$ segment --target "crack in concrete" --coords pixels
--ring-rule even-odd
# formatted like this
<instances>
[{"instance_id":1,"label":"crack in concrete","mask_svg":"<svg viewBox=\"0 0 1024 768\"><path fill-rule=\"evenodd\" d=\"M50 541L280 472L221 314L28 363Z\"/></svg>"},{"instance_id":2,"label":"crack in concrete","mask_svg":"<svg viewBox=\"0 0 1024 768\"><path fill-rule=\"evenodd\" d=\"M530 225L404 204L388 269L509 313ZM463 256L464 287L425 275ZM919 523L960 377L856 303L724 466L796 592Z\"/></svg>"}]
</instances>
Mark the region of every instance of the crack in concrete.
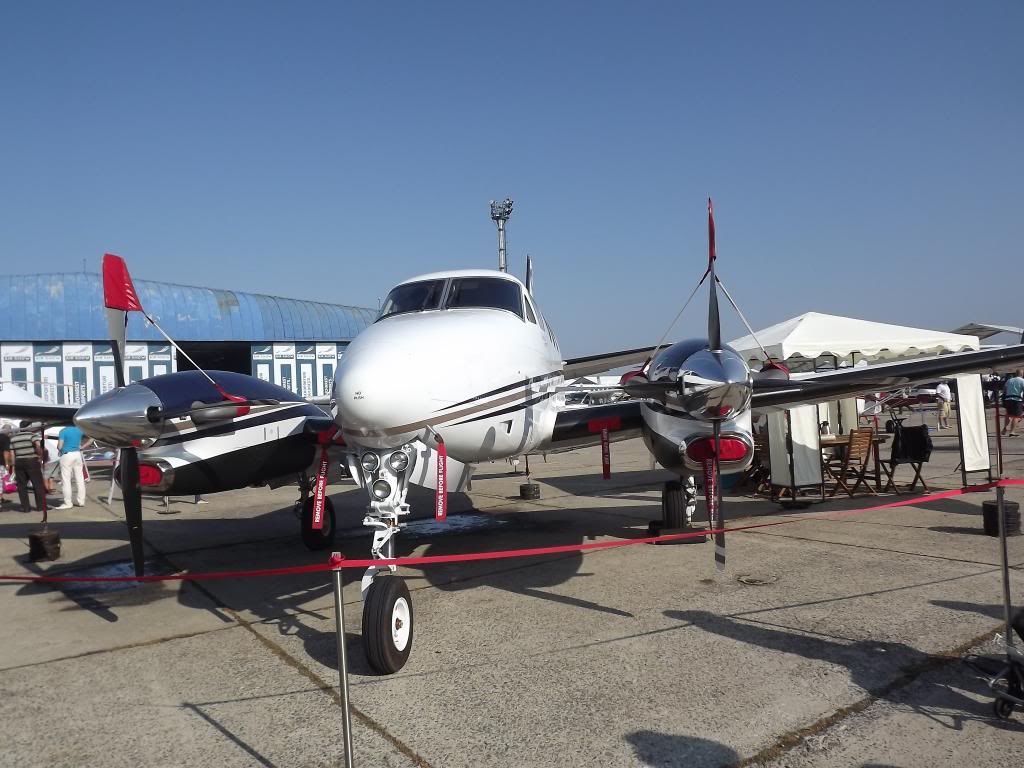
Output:
<instances>
[{"instance_id":1,"label":"crack in concrete","mask_svg":"<svg viewBox=\"0 0 1024 768\"><path fill-rule=\"evenodd\" d=\"M201 583L195 581L194 586L220 609L229 615L239 626L247 631L276 657L314 684L316 688L324 693L337 705L341 706L340 693L312 669L290 654L279 645L263 635L255 629L252 622L244 618L236 611L225 604ZM353 705L350 707L352 716L359 722L382 737L403 755L409 759L419 768L433 768L427 761L404 742L371 717ZM162 557L166 556L154 547L154 551Z\"/></svg>"},{"instance_id":2,"label":"crack in concrete","mask_svg":"<svg viewBox=\"0 0 1024 768\"><path fill-rule=\"evenodd\" d=\"M993 563L918 552L914 552L846 542L824 540L790 534L778 533L762 530L747 530L735 532L755 535L770 536L786 539L867 550L890 554L896 554L944 561L979 566L1000 568L1001 564L997 562ZM1009 568L1015 569L1024 564L1024 563L1010 564ZM812 521L809 517L808 522Z\"/></svg>"},{"instance_id":3,"label":"crack in concrete","mask_svg":"<svg viewBox=\"0 0 1024 768\"><path fill-rule=\"evenodd\" d=\"M59 662L76 660L93 656L156 645L177 640L186 639L237 628L237 624L217 627L210 629L173 635L106 648L96 649L76 654L1 668L0 674L11 671L43 666Z\"/></svg>"},{"instance_id":4,"label":"crack in concrete","mask_svg":"<svg viewBox=\"0 0 1024 768\"><path fill-rule=\"evenodd\" d=\"M253 623L240 616L236 611L221 603L208 591L201 588L202 592L217 603L219 608L226 612L276 657L311 681L319 690L328 695L334 704L341 706L340 694L335 687L323 679L313 670L291 655L280 646L257 631L252 625ZM363 711L352 704L351 713L355 719L379 735L420 768L433 768L428 762L408 745Z\"/></svg>"},{"instance_id":5,"label":"crack in concrete","mask_svg":"<svg viewBox=\"0 0 1024 768\"><path fill-rule=\"evenodd\" d=\"M807 726L787 732L777 737L773 744L746 758L732 764L727 768L745 768L758 765L781 757L803 743L808 737L825 732L851 716L863 712L878 701L886 699L895 692L911 685L926 673L957 661L972 648L991 640L1004 627L1000 625L946 652L930 655L926 658L904 668L900 675L852 704L841 708Z\"/></svg>"}]
</instances>

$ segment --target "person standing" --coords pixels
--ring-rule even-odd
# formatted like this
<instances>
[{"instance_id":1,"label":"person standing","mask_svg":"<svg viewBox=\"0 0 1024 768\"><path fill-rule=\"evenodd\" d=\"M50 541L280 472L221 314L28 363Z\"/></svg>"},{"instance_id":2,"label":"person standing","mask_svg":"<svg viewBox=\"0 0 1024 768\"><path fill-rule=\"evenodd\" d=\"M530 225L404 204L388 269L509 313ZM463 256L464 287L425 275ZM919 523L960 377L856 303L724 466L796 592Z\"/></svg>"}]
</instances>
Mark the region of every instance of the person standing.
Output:
<instances>
[{"instance_id":1,"label":"person standing","mask_svg":"<svg viewBox=\"0 0 1024 768\"><path fill-rule=\"evenodd\" d=\"M9 474L13 479L13 460L11 452L11 428L10 424L4 424L0 432L0 509L6 501L5 490Z\"/></svg>"},{"instance_id":2,"label":"person standing","mask_svg":"<svg viewBox=\"0 0 1024 768\"><path fill-rule=\"evenodd\" d=\"M1006 417L1001 434L1013 437L1017 436L1016 429L1018 423L1024 412L1024 371L1018 370L1004 383L1003 394L1003 399L1006 410Z\"/></svg>"},{"instance_id":3,"label":"person standing","mask_svg":"<svg viewBox=\"0 0 1024 768\"><path fill-rule=\"evenodd\" d=\"M23 420L20 424L20 430L11 438L11 451L13 455L15 472L22 512L27 513L32 510L29 501L28 484L30 480L33 486L38 511L43 511L45 504L45 486L42 475L42 442L39 434L29 429L32 423L30 420Z\"/></svg>"},{"instance_id":4,"label":"person standing","mask_svg":"<svg viewBox=\"0 0 1024 768\"><path fill-rule=\"evenodd\" d=\"M936 388L937 407L938 409L937 430L949 429L948 421L951 411L951 405L952 395L950 387L945 381L941 381Z\"/></svg>"},{"instance_id":5,"label":"person standing","mask_svg":"<svg viewBox=\"0 0 1024 768\"><path fill-rule=\"evenodd\" d=\"M62 487L63 503L55 509L70 509L72 505L82 507L85 503L85 488L84 465L81 449L88 446L90 438L85 438L81 430L75 426L69 426L62 429L58 435L58 442L59 462Z\"/></svg>"}]
</instances>

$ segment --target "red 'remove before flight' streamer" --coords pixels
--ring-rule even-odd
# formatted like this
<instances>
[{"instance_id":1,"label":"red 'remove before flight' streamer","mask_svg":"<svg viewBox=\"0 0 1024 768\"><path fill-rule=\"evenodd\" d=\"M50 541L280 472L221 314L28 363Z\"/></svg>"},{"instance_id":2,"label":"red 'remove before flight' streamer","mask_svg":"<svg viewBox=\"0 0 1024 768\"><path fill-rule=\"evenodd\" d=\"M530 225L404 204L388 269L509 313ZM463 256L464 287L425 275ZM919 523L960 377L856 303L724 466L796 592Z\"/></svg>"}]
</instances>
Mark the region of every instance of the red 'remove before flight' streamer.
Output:
<instances>
[{"instance_id":1,"label":"red 'remove before flight' streamer","mask_svg":"<svg viewBox=\"0 0 1024 768\"><path fill-rule=\"evenodd\" d=\"M327 477L329 468L329 457L327 444L321 447L321 459L315 487L313 509L312 528L315 530L322 530L323 526L326 492Z\"/></svg>"},{"instance_id":2,"label":"red 'remove before flight' streamer","mask_svg":"<svg viewBox=\"0 0 1024 768\"><path fill-rule=\"evenodd\" d=\"M868 512L920 504L972 493L984 492L999 487L1019 486L1024 485L1023 479L1004 479L991 482L863 508L829 513L825 516L806 516L740 526L650 537L535 548L446 555L381 559L332 559L327 563L266 569L145 576L105 577L1 575L0 581L55 583L82 582L115 582L200 581L308 573L350 568L366 568L372 566L422 566L451 563L549 555L682 540L722 533L734 533L809 521L826 521Z\"/></svg>"},{"instance_id":3,"label":"red 'remove before flight' streamer","mask_svg":"<svg viewBox=\"0 0 1024 768\"><path fill-rule=\"evenodd\" d=\"M446 448L443 440L438 435L437 442L437 457L436 480L435 509L435 516L438 521L446 520L447 512L447 459Z\"/></svg>"}]
</instances>

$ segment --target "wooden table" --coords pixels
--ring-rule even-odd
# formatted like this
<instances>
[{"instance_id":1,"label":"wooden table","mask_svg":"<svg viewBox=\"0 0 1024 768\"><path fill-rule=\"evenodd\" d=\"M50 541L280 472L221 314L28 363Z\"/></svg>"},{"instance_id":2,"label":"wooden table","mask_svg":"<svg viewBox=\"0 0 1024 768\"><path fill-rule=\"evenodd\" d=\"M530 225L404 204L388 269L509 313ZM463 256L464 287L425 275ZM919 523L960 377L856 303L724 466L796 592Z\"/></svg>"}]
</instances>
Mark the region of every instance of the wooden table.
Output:
<instances>
[{"instance_id":1,"label":"wooden table","mask_svg":"<svg viewBox=\"0 0 1024 768\"><path fill-rule=\"evenodd\" d=\"M875 432L872 439L872 453L874 468L875 486L877 492L881 492L882 488L881 479L881 473L882 465L880 459L880 445L888 441L891 436L887 433L881 433ZM821 448L844 448L848 446L850 437L849 433L844 435L822 435L820 438L820 444Z\"/></svg>"}]
</instances>

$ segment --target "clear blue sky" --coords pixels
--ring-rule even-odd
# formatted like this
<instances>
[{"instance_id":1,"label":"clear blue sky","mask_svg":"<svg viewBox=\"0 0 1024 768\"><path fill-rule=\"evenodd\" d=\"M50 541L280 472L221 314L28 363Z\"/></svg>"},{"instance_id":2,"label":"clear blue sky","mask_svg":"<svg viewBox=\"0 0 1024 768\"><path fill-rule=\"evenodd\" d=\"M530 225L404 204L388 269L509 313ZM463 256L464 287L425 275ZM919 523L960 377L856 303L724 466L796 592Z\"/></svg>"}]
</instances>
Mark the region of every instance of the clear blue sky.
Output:
<instances>
[{"instance_id":1,"label":"clear blue sky","mask_svg":"<svg viewBox=\"0 0 1024 768\"><path fill-rule=\"evenodd\" d=\"M510 263L519 275L526 250L535 257L540 302L570 355L655 342L699 277L706 254L705 198L716 198L720 274L757 328L810 309L945 329L971 320L1024 324L1024 2L706 3L519 2L507 3L6 2L0 5L0 273L97 269L104 250L123 254L137 277L373 306L395 281L445 267L495 265L495 235L487 200L512 195L517 206L509 225ZM704 302L687 312L679 336L703 333ZM729 314L727 338L743 330Z\"/></svg>"}]
</instances>

